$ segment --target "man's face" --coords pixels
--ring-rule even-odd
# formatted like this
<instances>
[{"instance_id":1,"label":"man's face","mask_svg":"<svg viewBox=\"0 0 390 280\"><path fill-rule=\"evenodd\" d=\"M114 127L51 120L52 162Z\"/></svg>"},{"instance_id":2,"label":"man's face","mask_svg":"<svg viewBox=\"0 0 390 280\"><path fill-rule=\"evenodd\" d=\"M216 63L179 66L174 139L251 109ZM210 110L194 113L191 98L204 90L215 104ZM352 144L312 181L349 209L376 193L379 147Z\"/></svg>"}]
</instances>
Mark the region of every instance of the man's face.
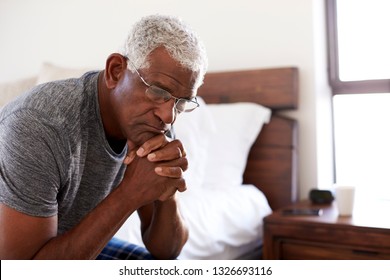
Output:
<instances>
[{"instance_id":1,"label":"man's face","mask_svg":"<svg viewBox=\"0 0 390 280\"><path fill-rule=\"evenodd\" d=\"M148 87L137 74L127 70L112 93L115 95L113 100L117 119L123 138L127 139L129 144L135 147L140 145L155 135L165 133L171 126L177 117L177 113L174 108L175 99L173 98L166 102L162 103L153 102L145 93ZM147 69L137 69L147 84L157 86L167 91L177 98L183 98L190 99L196 96L196 91L195 84L197 77L197 73L192 72L184 68L171 58L169 54L162 47L152 52L149 56L149 61L150 67Z\"/></svg>"}]
</instances>

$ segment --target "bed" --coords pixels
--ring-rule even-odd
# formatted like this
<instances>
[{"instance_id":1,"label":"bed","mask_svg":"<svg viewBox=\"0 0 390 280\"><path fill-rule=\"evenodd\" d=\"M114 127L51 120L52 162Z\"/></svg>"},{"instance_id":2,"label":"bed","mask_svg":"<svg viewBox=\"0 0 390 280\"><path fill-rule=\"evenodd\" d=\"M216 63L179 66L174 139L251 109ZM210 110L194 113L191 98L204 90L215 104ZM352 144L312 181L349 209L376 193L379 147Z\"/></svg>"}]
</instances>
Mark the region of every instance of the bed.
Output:
<instances>
[{"instance_id":1,"label":"bed","mask_svg":"<svg viewBox=\"0 0 390 280\"><path fill-rule=\"evenodd\" d=\"M248 259L261 258L261 250L263 234L263 218L274 210L295 201L297 193L297 124L295 120L281 116L280 111L297 109L298 97L298 70L293 67L208 73L198 93L201 106L193 112L181 115L174 126L176 137L184 142L190 167L185 173L188 190L179 194L181 212L190 230L190 237L178 259ZM37 76L0 85L0 106L34 85L53 80L80 76L89 69L66 69L45 62ZM115 236L131 242L142 245L139 229L139 219L137 214L133 214Z\"/></svg>"},{"instance_id":2,"label":"bed","mask_svg":"<svg viewBox=\"0 0 390 280\"><path fill-rule=\"evenodd\" d=\"M291 67L279 68L207 73L204 84L198 91L200 107L190 114L181 115L174 126L177 138L182 141L186 149L189 162L189 170L185 172L188 190L179 194L181 212L190 230L190 237L178 259L246 259L261 258L261 251L263 231L263 218L276 209L292 203L297 199L297 121L280 115L283 110L293 110L297 108L298 100L298 69ZM134 243L142 244L139 232L139 221L137 215L132 215L116 236Z\"/></svg>"}]
</instances>

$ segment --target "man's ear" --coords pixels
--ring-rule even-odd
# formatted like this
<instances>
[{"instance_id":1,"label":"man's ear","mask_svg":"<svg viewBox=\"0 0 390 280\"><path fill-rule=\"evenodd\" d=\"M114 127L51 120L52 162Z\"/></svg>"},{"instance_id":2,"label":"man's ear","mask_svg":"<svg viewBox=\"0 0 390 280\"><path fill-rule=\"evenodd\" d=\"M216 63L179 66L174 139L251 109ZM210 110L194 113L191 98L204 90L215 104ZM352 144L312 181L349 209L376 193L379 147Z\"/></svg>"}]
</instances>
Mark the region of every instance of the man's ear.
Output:
<instances>
[{"instance_id":1,"label":"man's ear","mask_svg":"<svg viewBox=\"0 0 390 280\"><path fill-rule=\"evenodd\" d=\"M109 89L114 89L117 84L126 70L127 68L127 62L125 57L118 53L113 53L107 58L106 63L105 72L106 84Z\"/></svg>"}]
</instances>

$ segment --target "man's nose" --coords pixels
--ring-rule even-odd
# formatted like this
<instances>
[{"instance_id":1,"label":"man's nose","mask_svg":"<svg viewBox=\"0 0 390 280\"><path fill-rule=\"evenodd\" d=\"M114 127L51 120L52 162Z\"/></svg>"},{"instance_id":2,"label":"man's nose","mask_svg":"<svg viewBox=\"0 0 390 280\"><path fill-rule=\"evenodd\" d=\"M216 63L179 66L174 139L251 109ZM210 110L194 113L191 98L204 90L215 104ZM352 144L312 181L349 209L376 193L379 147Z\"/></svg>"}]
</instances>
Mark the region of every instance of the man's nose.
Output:
<instances>
[{"instance_id":1,"label":"man's nose","mask_svg":"<svg viewBox=\"0 0 390 280\"><path fill-rule=\"evenodd\" d=\"M175 101L172 97L171 99L159 105L156 111L156 115L166 124L172 124L174 121L176 117L175 102Z\"/></svg>"}]
</instances>

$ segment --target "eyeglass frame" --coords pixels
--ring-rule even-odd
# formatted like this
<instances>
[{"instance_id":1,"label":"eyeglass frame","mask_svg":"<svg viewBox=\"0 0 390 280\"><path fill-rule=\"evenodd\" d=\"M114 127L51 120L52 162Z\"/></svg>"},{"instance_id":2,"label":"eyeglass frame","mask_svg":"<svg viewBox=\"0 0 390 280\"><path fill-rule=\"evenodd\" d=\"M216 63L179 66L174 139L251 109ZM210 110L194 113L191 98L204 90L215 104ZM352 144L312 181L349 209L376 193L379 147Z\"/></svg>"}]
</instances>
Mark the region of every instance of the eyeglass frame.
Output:
<instances>
[{"instance_id":1,"label":"eyeglass frame","mask_svg":"<svg viewBox=\"0 0 390 280\"><path fill-rule=\"evenodd\" d=\"M130 60L127 56L124 56L129 63L130 63L137 74L143 83L148 87L145 92L146 95L149 96L148 95L147 91L151 89L151 88L155 88L159 91L165 94L165 95L170 98L163 98L163 102L160 103L154 100L150 101L156 102L160 104L167 102L173 98L175 100L174 102L174 106L175 110L179 113L186 112L191 112L197 108L201 106L200 105L197 100L197 97L193 97L192 100L184 98L179 98L172 95L171 93L164 89L160 87L153 85L148 84L146 81L139 72L135 66ZM180 101L184 101L187 102L183 104L188 104L192 103L196 105L194 108L192 108L185 110L178 110L177 105Z\"/></svg>"}]
</instances>

